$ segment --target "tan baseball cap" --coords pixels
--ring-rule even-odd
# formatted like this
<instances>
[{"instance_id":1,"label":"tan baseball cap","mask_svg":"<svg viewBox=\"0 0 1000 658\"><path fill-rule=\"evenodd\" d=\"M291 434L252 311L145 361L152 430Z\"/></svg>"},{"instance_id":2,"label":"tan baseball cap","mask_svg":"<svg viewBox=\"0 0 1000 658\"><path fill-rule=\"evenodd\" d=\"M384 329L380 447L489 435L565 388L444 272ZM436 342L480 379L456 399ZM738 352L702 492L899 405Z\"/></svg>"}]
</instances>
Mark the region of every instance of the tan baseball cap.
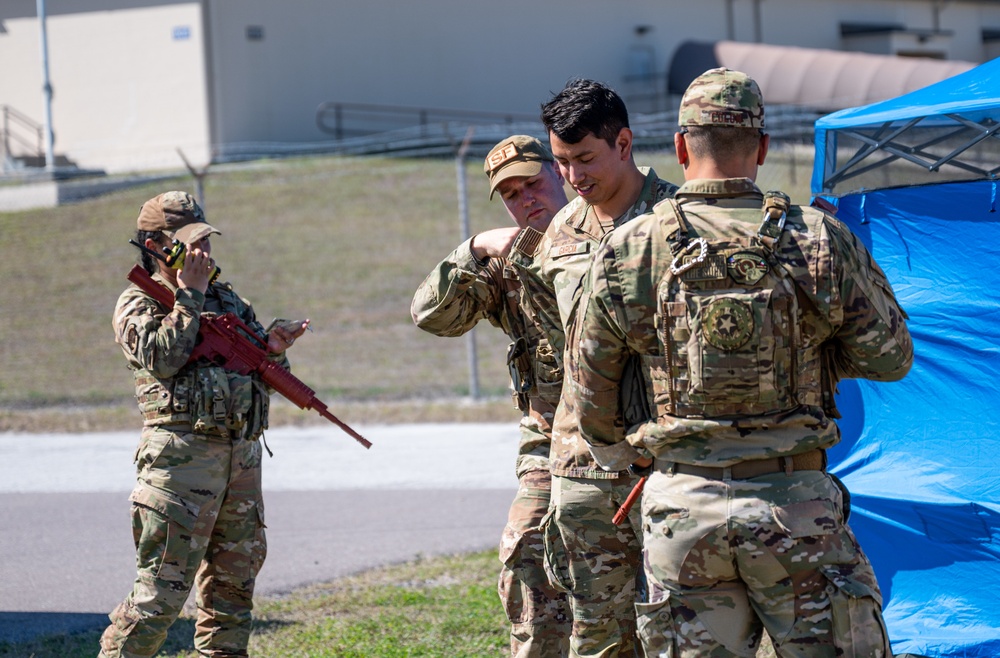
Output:
<instances>
[{"instance_id":1,"label":"tan baseball cap","mask_svg":"<svg viewBox=\"0 0 1000 658\"><path fill-rule=\"evenodd\" d=\"M764 129L764 104L761 91L757 83L745 73L725 68L715 68L707 71L699 76L689 85L682 98L679 110L679 125L683 127L688 126L722 126Z\"/></svg>"},{"instance_id":2,"label":"tan baseball cap","mask_svg":"<svg viewBox=\"0 0 1000 658\"><path fill-rule=\"evenodd\" d=\"M530 177L538 175L542 170L544 161L553 162L554 158L548 148L539 139L526 135L514 135L500 142L492 148L485 160L484 170L490 181L490 199L494 197L495 190L501 181L514 177Z\"/></svg>"},{"instance_id":3,"label":"tan baseball cap","mask_svg":"<svg viewBox=\"0 0 1000 658\"><path fill-rule=\"evenodd\" d=\"M206 222L203 211L191 195L180 191L170 191L157 196L142 204L137 221L137 229L145 231L162 231L168 236L186 244L192 244L212 234L221 234L221 232Z\"/></svg>"}]
</instances>

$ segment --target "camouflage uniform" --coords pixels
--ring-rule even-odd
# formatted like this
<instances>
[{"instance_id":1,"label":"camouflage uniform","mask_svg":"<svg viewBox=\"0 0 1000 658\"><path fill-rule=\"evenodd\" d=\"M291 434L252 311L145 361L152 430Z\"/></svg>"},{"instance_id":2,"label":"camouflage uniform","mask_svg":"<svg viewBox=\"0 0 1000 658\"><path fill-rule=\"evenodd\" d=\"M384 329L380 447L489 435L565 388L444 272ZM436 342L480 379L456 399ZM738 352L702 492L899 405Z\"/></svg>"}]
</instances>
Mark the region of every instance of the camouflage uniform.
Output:
<instances>
[{"instance_id":1,"label":"camouflage uniform","mask_svg":"<svg viewBox=\"0 0 1000 658\"><path fill-rule=\"evenodd\" d=\"M825 450L840 440L833 400L835 380L844 376L888 380L902 378L912 361L912 342L887 279L860 241L842 223L818 210L789 205L783 195L769 195L762 225L764 196L748 178L689 181L669 200L612 234L595 257L569 347L571 368L565 400L579 418L581 432L600 464L618 470L646 455L656 459L642 498L645 568L649 589L648 602L638 606L639 633L648 656L753 656L765 628L781 657L892 656L881 615L881 597L873 570L844 519L841 492L825 469ZM623 363L637 354L656 419L626 428L610 410L617 404Z\"/></svg>"},{"instance_id":2,"label":"camouflage uniform","mask_svg":"<svg viewBox=\"0 0 1000 658\"><path fill-rule=\"evenodd\" d=\"M636 651L634 606L641 549L637 509L628 522L616 527L611 520L636 481L624 468L608 472L595 463L585 443L580 439L573 413L561 404L565 329L574 318L581 280L589 268L593 252L608 231L651 209L655 203L671 195L677 186L658 178L652 169L643 169L645 183L633 206L610 225L603 225L587 203L577 197L557 214L544 235L526 228L512 249L510 259L518 268L524 287L523 302L526 312L543 333L537 352L540 392L556 409L553 425L550 467L553 477L552 506L543 526L546 565L552 579L570 593L574 620L570 654L574 656L631 656Z\"/></svg>"},{"instance_id":3,"label":"camouflage uniform","mask_svg":"<svg viewBox=\"0 0 1000 658\"><path fill-rule=\"evenodd\" d=\"M206 294L190 288L179 289L156 273L152 277L176 293L175 307L166 310L133 284L121 294L114 313L114 330L135 379L137 400L145 423L136 453L137 483L130 497L138 572L131 594L109 615L111 622L101 637L101 655L108 658L154 656L195 585L197 612L194 643L201 655L217 657L247 656L254 582L266 554L261 478L261 446L258 439L267 425L269 390L254 376L245 376L203 363L187 364L203 314L235 313L266 342L265 333L248 302L237 296L229 284L211 284ZM270 356L287 368L285 355Z\"/></svg>"},{"instance_id":4,"label":"camouflage uniform","mask_svg":"<svg viewBox=\"0 0 1000 658\"><path fill-rule=\"evenodd\" d=\"M571 624L566 596L550 585L542 564L540 523L549 506L551 483L548 454L552 408L538 396L533 361L539 338L535 328L526 325L518 304L521 285L512 267L502 259L492 258L482 263L473 256L469 240L462 244L430 273L415 293L411 306L412 319L421 329L440 336L459 336L470 330L483 318L502 330L513 340L508 353L508 360L515 383L514 402L524 415L520 423L520 442L516 466L519 485L500 544L499 556L502 566L497 591L511 626L511 656L546 658L566 655Z\"/></svg>"}]
</instances>

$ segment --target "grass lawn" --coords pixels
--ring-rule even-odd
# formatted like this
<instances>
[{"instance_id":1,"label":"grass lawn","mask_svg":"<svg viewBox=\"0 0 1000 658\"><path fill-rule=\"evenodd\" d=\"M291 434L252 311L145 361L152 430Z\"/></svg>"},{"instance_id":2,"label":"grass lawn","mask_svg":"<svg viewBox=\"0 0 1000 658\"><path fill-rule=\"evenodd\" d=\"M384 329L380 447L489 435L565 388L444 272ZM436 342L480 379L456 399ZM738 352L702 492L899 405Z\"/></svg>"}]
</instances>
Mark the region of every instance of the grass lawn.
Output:
<instances>
[{"instance_id":1,"label":"grass lawn","mask_svg":"<svg viewBox=\"0 0 1000 658\"><path fill-rule=\"evenodd\" d=\"M466 340L437 338L415 328L409 316L410 299L425 275L461 241L455 164L452 160L316 157L215 167L204 182L206 218L224 233L213 238L213 256L238 292L251 300L265 325L272 317L311 318L313 329L289 353L296 374L347 423L365 422L371 412L388 422L407 421L419 402L454 407L453 400L470 394ZM0 214L0 281L0 366L0 430L42 431L61 421L70 429L138 428L133 385L111 331L111 313L138 252L128 244L140 205L164 189L194 189L191 178L180 178L54 208ZM506 397L505 336L485 325L477 330L479 390L486 399ZM510 223L500 201L490 202L480 163L467 163L469 221L472 233ZM760 176L761 189L786 189L798 202L809 200L803 163L795 170L779 162ZM670 153L637 153L637 164L654 166L659 176L680 182L681 174ZM279 421L312 422L312 416L294 409ZM511 413L489 419L516 418Z\"/></svg>"},{"instance_id":2,"label":"grass lawn","mask_svg":"<svg viewBox=\"0 0 1000 658\"><path fill-rule=\"evenodd\" d=\"M296 591L285 597L258 599L255 603L255 629L248 648L251 656L266 658L498 658L508 654L508 627L496 595L496 581L499 564L494 551L434 558L388 567ZM0 644L0 658L90 658L97 653L100 631L96 631L12 645ZM160 658L197 658L192 641L194 621L187 613L175 623L160 654ZM757 658L774 658L773 649L765 637Z\"/></svg>"}]
</instances>

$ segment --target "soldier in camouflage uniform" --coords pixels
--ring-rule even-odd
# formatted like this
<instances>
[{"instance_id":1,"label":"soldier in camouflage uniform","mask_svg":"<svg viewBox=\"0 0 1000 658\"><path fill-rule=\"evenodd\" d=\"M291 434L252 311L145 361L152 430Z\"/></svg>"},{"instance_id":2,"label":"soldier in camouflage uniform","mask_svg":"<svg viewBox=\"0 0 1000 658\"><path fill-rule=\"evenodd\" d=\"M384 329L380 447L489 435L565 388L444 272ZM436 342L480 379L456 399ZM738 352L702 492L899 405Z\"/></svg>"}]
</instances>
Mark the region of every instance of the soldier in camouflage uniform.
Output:
<instances>
[{"instance_id":1,"label":"soldier in camouflage uniform","mask_svg":"<svg viewBox=\"0 0 1000 658\"><path fill-rule=\"evenodd\" d=\"M111 623L102 635L100 657L123 658L154 656L195 585L197 612L194 642L199 654L218 658L247 656L255 577L265 557L264 512L261 491L261 446L258 440L267 425L269 391L256 375L238 375L206 362L188 363L203 315L233 312L269 346L270 358L288 367L284 352L305 329L308 320L292 332L280 327L266 335L248 302L236 295L229 283L209 283L214 267L209 236L220 232L206 223L201 209L189 194L169 191L146 202L139 211L137 241L158 253L174 239L188 245L182 268L173 269L143 253L144 268L177 296L173 308L165 308L133 284L120 295L114 314L114 331L135 379L136 397L145 423L136 453L137 483L130 497L138 573L131 592L110 615Z\"/></svg>"},{"instance_id":2,"label":"soldier in camouflage uniform","mask_svg":"<svg viewBox=\"0 0 1000 658\"><path fill-rule=\"evenodd\" d=\"M635 478L623 468L607 471L594 462L586 444L580 439L573 413L561 403L565 331L574 317L581 280L589 268L593 252L609 230L651 210L655 203L672 194L676 186L658 178L653 169L637 169L632 154L632 138L625 105L612 89L590 80L575 80L543 106L542 119L547 128L554 155L565 178L580 195L561 210L544 234L526 229L512 248L510 259L519 268L524 288L524 308L545 336L535 357L540 365L539 389L556 409L553 426L550 466L553 475L551 511L543 525L547 564L552 580L570 593L573 612L572 656L633 656L637 650L634 607L641 552L638 510L620 527L612 523L613 516L633 486ZM627 399L622 404L639 418L648 417Z\"/></svg>"},{"instance_id":3,"label":"soldier in camouflage uniform","mask_svg":"<svg viewBox=\"0 0 1000 658\"><path fill-rule=\"evenodd\" d=\"M682 100L675 146L686 180L673 199L658 204L653 212L615 231L595 257L570 341L571 367L565 396L597 461L611 470L654 463L641 503L648 601L638 606L639 629L647 656L753 656L766 629L781 657L890 657L891 652L881 613L881 595L871 566L846 522L841 488L825 470L825 451L840 440L834 396L837 379L855 377L886 381L902 379L912 363L914 346L886 276L860 241L839 220L817 209L790 205L783 193L762 194L753 182L768 150L762 97L756 82L735 70L713 69L694 80ZM656 419L624 427L616 413L624 361L638 356Z\"/></svg>"},{"instance_id":4,"label":"soldier in camouflage uniform","mask_svg":"<svg viewBox=\"0 0 1000 658\"><path fill-rule=\"evenodd\" d=\"M517 658L545 658L566 656L571 624L570 613L565 594L551 587L543 567L539 525L549 506L551 483L548 462L553 408L538 395L534 356L540 339L535 327L526 323L519 306L521 284L506 258L521 229L544 231L555 214L567 202L562 179L549 151L539 140L529 136L515 135L498 143L486 157L484 168L490 182L490 198L498 191L516 226L482 232L460 245L428 275L415 294L410 309L416 326L438 336L457 336L466 333L483 318L502 330L512 339L506 358L511 371L514 402L524 415L520 424L520 442L516 468L519 485L500 545L501 571L497 590L511 626L511 655Z\"/></svg>"}]
</instances>

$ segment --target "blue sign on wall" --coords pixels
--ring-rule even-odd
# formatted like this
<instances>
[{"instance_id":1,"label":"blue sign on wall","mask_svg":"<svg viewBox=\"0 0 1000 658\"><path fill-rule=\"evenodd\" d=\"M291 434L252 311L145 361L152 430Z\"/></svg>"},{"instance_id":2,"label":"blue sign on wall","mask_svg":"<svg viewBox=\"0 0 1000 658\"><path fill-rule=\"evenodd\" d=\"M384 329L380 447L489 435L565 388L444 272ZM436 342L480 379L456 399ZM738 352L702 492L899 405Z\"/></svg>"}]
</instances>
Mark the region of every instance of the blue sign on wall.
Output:
<instances>
[{"instance_id":1,"label":"blue sign on wall","mask_svg":"<svg viewBox=\"0 0 1000 658\"><path fill-rule=\"evenodd\" d=\"M172 32L173 40L177 41L188 40L191 35L191 30L189 26L178 26L174 27Z\"/></svg>"}]
</instances>

